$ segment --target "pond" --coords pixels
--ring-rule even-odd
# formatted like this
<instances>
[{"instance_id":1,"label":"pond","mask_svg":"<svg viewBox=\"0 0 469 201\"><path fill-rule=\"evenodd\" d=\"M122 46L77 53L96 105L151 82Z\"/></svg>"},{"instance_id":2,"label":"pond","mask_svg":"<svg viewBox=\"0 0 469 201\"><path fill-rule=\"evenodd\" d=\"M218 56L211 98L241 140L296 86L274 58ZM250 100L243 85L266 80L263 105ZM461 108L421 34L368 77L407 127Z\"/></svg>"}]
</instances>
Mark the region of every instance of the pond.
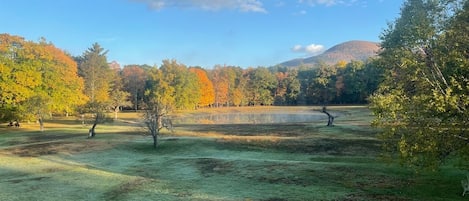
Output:
<instances>
[{"instance_id":1,"label":"pond","mask_svg":"<svg viewBox=\"0 0 469 201\"><path fill-rule=\"evenodd\" d=\"M181 124L261 124L284 123L296 123L311 122L320 120L327 119L326 115L318 112L302 113L272 113L267 112L263 113L234 113L212 114L204 114L196 115L174 119L174 123Z\"/></svg>"}]
</instances>

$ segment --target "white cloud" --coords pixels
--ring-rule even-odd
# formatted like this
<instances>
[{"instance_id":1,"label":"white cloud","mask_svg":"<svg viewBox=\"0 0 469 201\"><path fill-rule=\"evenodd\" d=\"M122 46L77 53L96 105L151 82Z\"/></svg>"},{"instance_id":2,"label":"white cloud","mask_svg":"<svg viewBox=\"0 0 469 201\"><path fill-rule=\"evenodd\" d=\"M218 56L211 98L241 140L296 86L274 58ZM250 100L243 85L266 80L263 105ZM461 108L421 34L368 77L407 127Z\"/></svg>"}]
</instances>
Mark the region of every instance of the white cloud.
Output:
<instances>
[{"instance_id":1,"label":"white cloud","mask_svg":"<svg viewBox=\"0 0 469 201\"><path fill-rule=\"evenodd\" d=\"M233 9L238 10L244 12L256 12L265 13L267 12L260 0L134 0L132 1L141 2L147 4L151 9L160 10L167 7L182 8L195 8L205 10L216 11L226 9Z\"/></svg>"},{"instance_id":2,"label":"white cloud","mask_svg":"<svg viewBox=\"0 0 469 201\"><path fill-rule=\"evenodd\" d=\"M315 55L319 54L323 52L325 48L323 45L313 44L312 44L305 46L300 45L296 45L290 49L293 50L291 51L298 53L305 53L309 55Z\"/></svg>"}]
</instances>

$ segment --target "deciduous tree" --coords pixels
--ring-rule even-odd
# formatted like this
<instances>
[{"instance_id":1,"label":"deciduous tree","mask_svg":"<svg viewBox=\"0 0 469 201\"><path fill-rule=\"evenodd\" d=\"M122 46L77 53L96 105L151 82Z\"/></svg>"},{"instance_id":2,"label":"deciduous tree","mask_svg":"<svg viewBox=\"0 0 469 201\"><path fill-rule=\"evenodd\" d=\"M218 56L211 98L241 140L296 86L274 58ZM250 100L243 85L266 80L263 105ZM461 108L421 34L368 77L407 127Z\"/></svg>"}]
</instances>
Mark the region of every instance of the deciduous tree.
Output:
<instances>
[{"instance_id":1,"label":"deciduous tree","mask_svg":"<svg viewBox=\"0 0 469 201\"><path fill-rule=\"evenodd\" d=\"M3 33L0 37L0 106L4 111L8 110L8 117L25 118L29 117L39 119L41 130L44 128L43 121L46 115L49 116L53 113L67 114L75 109L76 106L84 104L87 98L82 94L83 88L83 80L77 75L77 65L69 55L43 39L37 43L25 40L18 36L11 36Z\"/></svg>"},{"instance_id":2,"label":"deciduous tree","mask_svg":"<svg viewBox=\"0 0 469 201\"><path fill-rule=\"evenodd\" d=\"M147 78L147 75L146 70L151 68L150 66L142 65L144 66L136 65L129 65L124 67L121 75L122 77L125 91L129 92L131 96L131 100L133 104L133 108L137 111L141 106L141 102L143 99L145 88L145 82Z\"/></svg>"},{"instance_id":3,"label":"deciduous tree","mask_svg":"<svg viewBox=\"0 0 469 201\"><path fill-rule=\"evenodd\" d=\"M378 91L371 99L372 109L376 117L373 124L383 130L382 138L390 157L397 153L403 163L416 168L425 168L436 169L451 156L459 156L466 159L469 152L469 120L468 105L469 81L467 77L469 73L467 47L469 43L468 26L469 14L469 1L449 1L407 0L401 10L401 15L382 35L382 50L379 61L386 74L385 78ZM460 2L464 2L464 7L459 7Z\"/></svg>"},{"instance_id":4,"label":"deciduous tree","mask_svg":"<svg viewBox=\"0 0 469 201\"><path fill-rule=\"evenodd\" d=\"M266 68L258 67L258 68L251 70L248 75L248 82L247 87L249 100L252 104L257 105L272 105L274 100L274 93L276 86L277 81L274 75Z\"/></svg>"},{"instance_id":5,"label":"deciduous tree","mask_svg":"<svg viewBox=\"0 0 469 201\"><path fill-rule=\"evenodd\" d=\"M148 73L149 75L147 83L147 87L145 93L145 98L146 106L144 119L147 129L150 133L153 139L153 145L155 149L157 147L158 137L160 131L163 127L163 119L175 109L176 100L174 94L176 90L170 83L166 81L166 76L163 71L157 68L151 68Z\"/></svg>"},{"instance_id":6,"label":"deciduous tree","mask_svg":"<svg viewBox=\"0 0 469 201\"><path fill-rule=\"evenodd\" d=\"M215 100L215 93L213 85L210 79L208 78L207 73L205 70L199 67L191 67L193 68L189 68L189 71L197 75L199 88L200 98L198 104L199 107L204 107L209 106L213 104Z\"/></svg>"}]
</instances>

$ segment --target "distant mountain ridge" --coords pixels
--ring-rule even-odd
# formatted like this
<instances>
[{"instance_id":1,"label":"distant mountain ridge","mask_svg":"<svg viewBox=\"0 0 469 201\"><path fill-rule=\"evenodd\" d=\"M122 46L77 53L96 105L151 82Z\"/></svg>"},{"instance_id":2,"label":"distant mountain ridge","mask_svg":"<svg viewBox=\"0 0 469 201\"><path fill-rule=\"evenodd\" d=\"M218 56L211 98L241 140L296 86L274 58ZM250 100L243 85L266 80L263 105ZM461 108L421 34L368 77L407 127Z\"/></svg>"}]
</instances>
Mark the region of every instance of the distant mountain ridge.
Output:
<instances>
[{"instance_id":1,"label":"distant mountain ridge","mask_svg":"<svg viewBox=\"0 0 469 201\"><path fill-rule=\"evenodd\" d=\"M306 58L300 58L287 61L279 64L280 66L291 67L306 66L310 67L315 65L321 62L328 64L335 64L340 61L344 61L349 62L353 60L357 60L364 61L371 57L376 56L380 48L379 43L374 42L366 41L353 40L336 45L322 53L322 54Z\"/></svg>"}]
</instances>

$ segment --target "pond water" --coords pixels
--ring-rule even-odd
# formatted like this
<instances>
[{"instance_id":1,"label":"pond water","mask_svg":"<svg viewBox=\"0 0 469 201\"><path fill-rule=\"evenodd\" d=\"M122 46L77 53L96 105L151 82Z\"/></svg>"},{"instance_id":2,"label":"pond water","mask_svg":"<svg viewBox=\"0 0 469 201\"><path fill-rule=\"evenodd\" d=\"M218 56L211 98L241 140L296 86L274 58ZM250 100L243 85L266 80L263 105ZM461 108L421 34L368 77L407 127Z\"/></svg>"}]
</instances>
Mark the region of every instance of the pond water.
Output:
<instances>
[{"instance_id":1,"label":"pond water","mask_svg":"<svg viewBox=\"0 0 469 201\"><path fill-rule=\"evenodd\" d=\"M328 118L324 114L317 112L313 112L311 113L234 113L212 114L195 115L187 117L183 117L175 119L174 118L174 122L180 124L256 124L279 123L296 123L309 122L321 120Z\"/></svg>"}]
</instances>

